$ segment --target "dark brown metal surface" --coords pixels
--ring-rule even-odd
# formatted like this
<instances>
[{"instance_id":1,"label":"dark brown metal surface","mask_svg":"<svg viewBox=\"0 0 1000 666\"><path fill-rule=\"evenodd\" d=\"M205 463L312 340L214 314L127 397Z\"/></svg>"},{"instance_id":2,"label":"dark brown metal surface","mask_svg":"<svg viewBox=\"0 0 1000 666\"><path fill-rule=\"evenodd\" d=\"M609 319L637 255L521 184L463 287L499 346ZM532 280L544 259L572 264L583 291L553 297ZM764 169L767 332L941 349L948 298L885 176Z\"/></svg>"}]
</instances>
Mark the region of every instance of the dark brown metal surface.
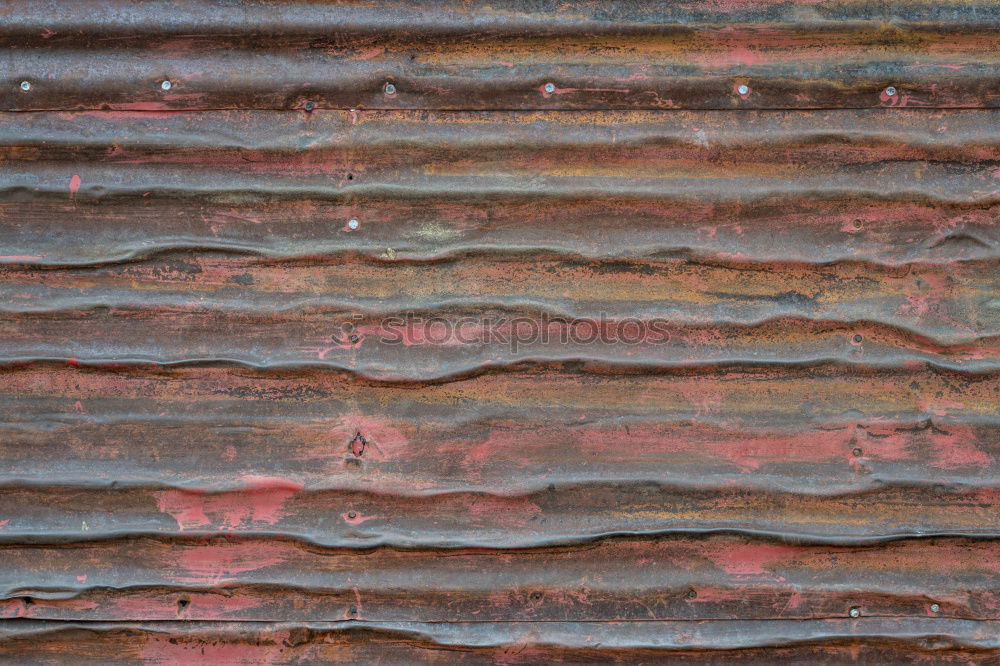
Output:
<instances>
[{"instance_id":1,"label":"dark brown metal surface","mask_svg":"<svg viewBox=\"0 0 1000 666\"><path fill-rule=\"evenodd\" d=\"M1000 83L1000 6L996 2L696 0L689 2L134 2L5 2L0 17L0 661L18 663L490 663L605 662L1000 663Z\"/></svg>"}]
</instances>

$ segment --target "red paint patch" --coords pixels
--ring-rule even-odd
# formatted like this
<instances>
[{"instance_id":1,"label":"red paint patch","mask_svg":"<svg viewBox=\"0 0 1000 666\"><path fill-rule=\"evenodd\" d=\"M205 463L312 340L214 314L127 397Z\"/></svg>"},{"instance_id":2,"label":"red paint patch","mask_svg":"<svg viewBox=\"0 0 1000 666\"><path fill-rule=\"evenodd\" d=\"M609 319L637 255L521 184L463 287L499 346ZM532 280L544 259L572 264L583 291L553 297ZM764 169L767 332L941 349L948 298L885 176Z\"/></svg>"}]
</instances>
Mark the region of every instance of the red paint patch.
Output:
<instances>
[{"instance_id":1,"label":"red paint patch","mask_svg":"<svg viewBox=\"0 0 1000 666\"><path fill-rule=\"evenodd\" d=\"M75 174L70 178L69 186L70 198L74 199L81 186L81 180L79 175Z\"/></svg>"},{"instance_id":2,"label":"red paint patch","mask_svg":"<svg viewBox=\"0 0 1000 666\"><path fill-rule=\"evenodd\" d=\"M946 431L936 432L932 435L934 459L928 464L932 467L950 470L962 468L977 468L991 466L995 462L993 456L975 446L976 437L972 427L955 424L946 425Z\"/></svg>"},{"instance_id":3,"label":"red paint patch","mask_svg":"<svg viewBox=\"0 0 1000 666\"><path fill-rule=\"evenodd\" d=\"M704 554L727 574L732 575L764 575L772 573L766 568L776 562L793 559L801 553L799 547L788 545L756 544L725 545L717 549L705 549Z\"/></svg>"},{"instance_id":4,"label":"red paint patch","mask_svg":"<svg viewBox=\"0 0 1000 666\"><path fill-rule=\"evenodd\" d=\"M188 574L176 577L176 582L183 584L200 585L216 585L227 582L238 574L276 565L286 561L293 553L285 544L255 543L199 545L184 548L177 561L177 565Z\"/></svg>"},{"instance_id":5,"label":"red paint patch","mask_svg":"<svg viewBox=\"0 0 1000 666\"><path fill-rule=\"evenodd\" d=\"M301 483L280 477L261 475L243 475L238 479L245 484L248 490L270 490L291 491L293 494L303 490L304 486Z\"/></svg>"},{"instance_id":6,"label":"red paint patch","mask_svg":"<svg viewBox=\"0 0 1000 666\"><path fill-rule=\"evenodd\" d=\"M181 530L191 529L209 526L211 522L205 513L201 498L192 492L170 490L156 493L157 505L160 512L170 514L177 522Z\"/></svg>"},{"instance_id":7,"label":"red paint patch","mask_svg":"<svg viewBox=\"0 0 1000 666\"><path fill-rule=\"evenodd\" d=\"M248 489L209 495L195 491L171 490L155 493L159 510L172 516L181 530L204 528L231 530L255 524L273 525L279 521L284 514L284 503L302 489L302 485L284 478L248 476L241 479L248 483Z\"/></svg>"}]
</instances>

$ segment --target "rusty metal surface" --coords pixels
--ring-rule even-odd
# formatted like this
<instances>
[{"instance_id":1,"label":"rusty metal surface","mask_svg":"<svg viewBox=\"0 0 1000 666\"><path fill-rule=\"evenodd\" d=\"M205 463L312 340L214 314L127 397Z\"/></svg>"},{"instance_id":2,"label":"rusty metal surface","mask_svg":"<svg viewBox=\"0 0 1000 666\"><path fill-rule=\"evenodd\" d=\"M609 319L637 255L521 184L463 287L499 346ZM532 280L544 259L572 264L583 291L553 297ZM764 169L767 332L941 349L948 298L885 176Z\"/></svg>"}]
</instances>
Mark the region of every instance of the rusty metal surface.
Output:
<instances>
[{"instance_id":1,"label":"rusty metal surface","mask_svg":"<svg viewBox=\"0 0 1000 666\"><path fill-rule=\"evenodd\" d=\"M457 663L487 664L582 663L703 663L707 661L748 664L779 660L794 663L886 663L951 664L988 663L997 648L997 623L921 618L902 621L890 618L873 618L862 620L829 619L812 623L797 621L684 622L680 621L598 622L411 623L407 622L243 623L220 622L106 623L60 623L26 620L7 629L7 639L0 649L5 657L28 653L40 661L61 663L70 652L74 664L193 663L255 664L260 663Z\"/></svg>"},{"instance_id":2,"label":"rusty metal surface","mask_svg":"<svg viewBox=\"0 0 1000 666\"><path fill-rule=\"evenodd\" d=\"M895 0L874 6L866 1L691 0L687 2L510 0L495 3L443 2L244 2L84 0L68 3L17 0L0 9L0 48L4 48L6 85L1 104L8 109L115 109L301 108L308 102L319 108L535 109L830 108L893 106L996 107L1000 101L996 72L1000 39L1000 7L992 0ZM16 88L22 78L34 85L28 94ZM159 87L163 78L174 84L167 92Z\"/></svg>"},{"instance_id":3,"label":"rusty metal surface","mask_svg":"<svg viewBox=\"0 0 1000 666\"><path fill-rule=\"evenodd\" d=\"M0 161L0 660L17 663L476 663L613 662L992 663L1000 659L1000 109L1000 6L993 2L512 2L497 3L10 2L0 6Z\"/></svg>"}]
</instances>

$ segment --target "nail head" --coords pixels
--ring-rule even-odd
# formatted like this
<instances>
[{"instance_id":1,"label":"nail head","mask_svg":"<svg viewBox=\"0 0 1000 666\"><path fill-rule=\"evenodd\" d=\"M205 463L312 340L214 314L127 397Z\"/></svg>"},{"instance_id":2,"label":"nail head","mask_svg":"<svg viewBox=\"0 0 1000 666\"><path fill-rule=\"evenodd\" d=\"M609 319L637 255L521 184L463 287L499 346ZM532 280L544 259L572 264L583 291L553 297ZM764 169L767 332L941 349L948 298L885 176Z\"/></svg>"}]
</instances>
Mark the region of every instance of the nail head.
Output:
<instances>
[{"instance_id":1,"label":"nail head","mask_svg":"<svg viewBox=\"0 0 1000 666\"><path fill-rule=\"evenodd\" d=\"M391 83L387 83L384 87L384 91L386 95L396 95L396 89L395 85Z\"/></svg>"},{"instance_id":2,"label":"nail head","mask_svg":"<svg viewBox=\"0 0 1000 666\"><path fill-rule=\"evenodd\" d=\"M308 112L310 112L314 110L314 104L310 101L311 102L306 102L304 105L304 110Z\"/></svg>"},{"instance_id":3,"label":"nail head","mask_svg":"<svg viewBox=\"0 0 1000 666\"><path fill-rule=\"evenodd\" d=\"M348 514L348 518L350 519L354 519L357 517L357 513L354 511L349 511Z\"/></svg>"},{"instance_id":4,"label":"nail head","mask_svg":"<svg viewBox=\"0 0 1000 666\"><path fill-rule=\"evenodd\" d=\"M172 87L172 82L169 80L165 80L161 82L160 86L162 90L167 91L165 90L170 90Z\"/></svg>"},{"instance_id":5,"label":"nail head","mask_svg":"<svg viewBox=\"0 0 1000 666\"><path fill-rule=\"evenodd\" d=\"M22 81L20 84L20 89L25 92L30 91L31 87L32 87L30 82L28 81Z\"/></svg>"},{"instance_id":6,"label":"nail head","mask_svg":"<svg viewBox=\"0 0 1000 666\"><path fill-rule=\"evenodd\" d=\"M856 607L854 607L850 609L849 613L850 617L854 618L858 618L861 615L860 610Z\"/></svg>"},{"instance_id":7,"label":"nail head","mask_svg":"<svg viewBox=\"0 0 1000 666\"><path fill-rule=\"evenodd\" d=\"M896 87L890 86L885 88L885 94L890 97L895 96L897 93Z\"/></svg>"},{"instance_id":8,"label":"nail head","mask_svg":"<svg viewBox=\"0 0 1000 666\"><path fill-rule=\"evenodd\" d=\"M940 608L939 604L935 603L930 605L930 610L935 613L940 612Z\"/></svg>"},{"instance_id":9,"label":"nail head","mask_svg":"<svg viewBox=\"0 0 1000 666\"><path fill-rule=\"evenodd\" d=\"M358 220L353 218L348 221L348 228L354 230L358 229L360 225Z\"/></svg>"},{"instance_id":10,"label":"nail head","mask_svg":"<svg viewBox=\"0 0 1000 666\"><path fill-rule=\"evenodd\" d=\"M852 452L855 458L856 457L860 457L864 454L861 448L854 448Z\"/></svg>"},{"instance_id":11,"label":"nail head","mask_svg":"<svg viewBox=\"0 0 1000 666\"><path fill-rule=\"evenodd\" d=\"M745 95L749 93L749 87L746 85L742 84L738 86L737 90L740 95Z\"/></svg>"},{"instance_id":12,"label":"nail head","mask_svg":"<svg viewBox=\"0 0 1000 666\"><path fill-rule=\"evenodd\" d=\"M556 88L554 84L550 82L545 84L544 87L545 92L550 94L555 92Z\"/></svg>"}]
</instances>

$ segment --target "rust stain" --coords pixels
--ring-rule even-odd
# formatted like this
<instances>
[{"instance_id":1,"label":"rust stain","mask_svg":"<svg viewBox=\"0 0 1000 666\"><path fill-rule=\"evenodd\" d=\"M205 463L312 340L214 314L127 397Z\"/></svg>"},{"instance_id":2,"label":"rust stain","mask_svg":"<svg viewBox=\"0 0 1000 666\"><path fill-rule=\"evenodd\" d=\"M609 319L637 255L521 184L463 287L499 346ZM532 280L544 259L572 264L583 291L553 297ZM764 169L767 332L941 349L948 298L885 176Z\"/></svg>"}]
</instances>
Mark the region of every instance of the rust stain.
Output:
<instances>
[{"instance_id":1,"label":"rust stain","mask_svg":"<svg viewBox=\"0 0 1000 666\"><path fill-rule=\"evenodd\" d=\"M667 662L984 663L1000 656L1000 337L1000 7L994 1L724 0L648 3L618 1L380 2L140 3L86 0L71 5L29 0L0 9L0 42L8 59L0 125L0 661L38 663L644 663Z\"/></svg>"}]
</instances>

